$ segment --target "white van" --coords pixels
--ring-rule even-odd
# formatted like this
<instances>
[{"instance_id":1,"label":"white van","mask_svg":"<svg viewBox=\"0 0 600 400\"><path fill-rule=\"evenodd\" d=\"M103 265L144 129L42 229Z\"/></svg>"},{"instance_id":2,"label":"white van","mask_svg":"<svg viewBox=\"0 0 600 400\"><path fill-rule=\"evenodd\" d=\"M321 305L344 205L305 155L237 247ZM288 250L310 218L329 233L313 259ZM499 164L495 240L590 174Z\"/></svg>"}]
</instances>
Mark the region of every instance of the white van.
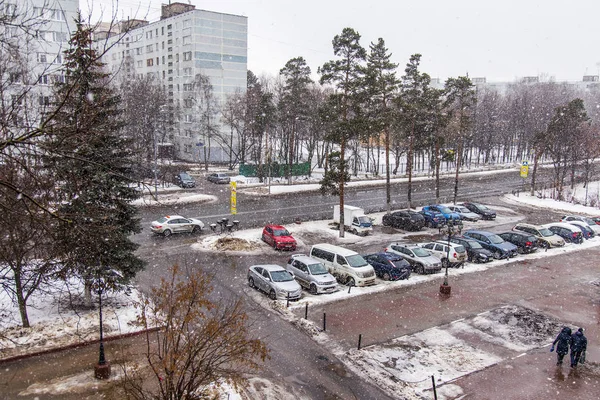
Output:
<instances>
[{"instance_id":1,"label":"white van","mask_svg":"<svg viewBox=\"0 0 600 400\"><path fill-rule=\"evenodd\" d=\"M314 258L322 262L328 269L331 274L341 283L353 286L365 286L375 284L375 272L372 266L367 263L362 256L355 252L338 246L322 243L313 245L310 252L310 257Z\"/></svg>"}]
</instances>

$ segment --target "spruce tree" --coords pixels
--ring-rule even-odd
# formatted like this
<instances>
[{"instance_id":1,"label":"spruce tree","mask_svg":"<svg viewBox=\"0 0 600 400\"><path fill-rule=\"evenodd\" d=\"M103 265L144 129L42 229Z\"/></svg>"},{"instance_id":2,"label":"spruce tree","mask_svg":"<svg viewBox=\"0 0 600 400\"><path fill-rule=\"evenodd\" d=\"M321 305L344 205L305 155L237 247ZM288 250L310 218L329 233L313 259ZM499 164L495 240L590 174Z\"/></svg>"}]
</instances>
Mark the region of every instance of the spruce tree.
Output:
<instances>
[{"instance_id":1,"label":"spruce tree","mask_svg":"<svg viewBox=\"0 0 600 400\"><path fill-rule=\"evenodd\" d=\"M130 183L131 168L134 159L129 141L122 133L123 123L120 108L120 99L112 88L110 79L92 46L91 36L92 30L84 25L79 15L75 21L77 28L70 40L69 47L65 52L65 69L66 83L57 85L55 93L56 114L43 145L46 151L45 163L50 173L55 176L57 183L57 215L55 243L64 263L63 273L67 276L75 274L85 280L87 303L91 304L91 286L98 283L115 287L121 283L125 283L143 268L143 262L134 253L138 246L130 240L130 235L141 230L136 208L130 202L139 196Z\"/></svg>"}]
</instances>

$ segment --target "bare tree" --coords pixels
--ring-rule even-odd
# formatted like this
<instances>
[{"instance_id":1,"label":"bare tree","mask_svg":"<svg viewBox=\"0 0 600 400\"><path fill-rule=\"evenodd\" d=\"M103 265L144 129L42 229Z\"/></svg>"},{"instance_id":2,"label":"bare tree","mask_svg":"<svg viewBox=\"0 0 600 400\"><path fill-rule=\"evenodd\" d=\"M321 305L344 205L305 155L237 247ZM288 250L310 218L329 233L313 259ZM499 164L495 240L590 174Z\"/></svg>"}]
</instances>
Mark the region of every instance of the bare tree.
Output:
<instances>
[{"instance_id":1,"label":"bare tree","mask_svg":"<svg viewBox=\"0 0 600 400\"><path fill-rule=\"evenodd\" d=\"M158 286L153 288L150 295L141 302L138 320L144 328L161 327L154 333L146 332L145 362L133 368L125 368L122 387L129 399L163 399L167 400L198 398L204 398L210 384L218 385L224 381L241 386L245 381L245 373L258 371L269 354L265 344L252 333L248 317L244 312L240 300L228 303L211 299L212 286L211 277L196 268L182 270L176 265L171 268L167 279L163 278Z\"/></svg>"}]
</instances>

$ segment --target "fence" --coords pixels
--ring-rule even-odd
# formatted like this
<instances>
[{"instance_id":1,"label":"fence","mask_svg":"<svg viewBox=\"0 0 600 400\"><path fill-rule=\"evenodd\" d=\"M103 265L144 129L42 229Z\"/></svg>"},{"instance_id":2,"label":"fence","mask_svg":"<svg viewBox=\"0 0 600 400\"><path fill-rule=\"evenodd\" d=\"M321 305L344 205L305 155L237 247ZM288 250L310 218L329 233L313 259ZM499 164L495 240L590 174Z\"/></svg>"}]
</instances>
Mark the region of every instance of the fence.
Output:
<instances>
[{"instance_id":1,"label":"fence","mask_svg":"<svg viewBox=\"0 0 600 400\"><path fill-rule=\"evenodd\" d=\"M273 164L264 164L260 165L250 164L240 164L239 169L239 174L248 177L284 177L288 176L289 165L287 164L271 163ZM305 163L292 164L291 173L292 176L298 176L309 175L311 170L311 166L309 162L303 162Z\"/></svg>"}]
</instances>

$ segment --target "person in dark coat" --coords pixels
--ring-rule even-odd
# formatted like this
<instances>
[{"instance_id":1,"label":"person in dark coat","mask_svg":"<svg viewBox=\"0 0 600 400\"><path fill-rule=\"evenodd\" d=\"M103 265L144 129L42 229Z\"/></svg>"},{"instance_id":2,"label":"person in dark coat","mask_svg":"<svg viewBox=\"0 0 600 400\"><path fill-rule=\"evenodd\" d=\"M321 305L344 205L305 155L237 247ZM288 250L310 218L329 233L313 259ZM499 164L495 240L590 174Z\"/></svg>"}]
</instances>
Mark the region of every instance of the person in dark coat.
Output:
<instances>
[{"instance_id":1,"label":"person in dark coat","mask_svg":"<svg viewBox=\"0 0 600 400\"><path fill-rule=\"evenodd\" d=\"M563 361L564 356L569 352L569 345L571 341L571 336L572 330L568 327L563 327L563 328L554 341L550 350L550 352L554 351L556 346L557 361L557 365L561 365Z\"/></svg>"},{"instance_id":2,"label":"person in dark coat","mask_svg":"<svg viewBox=\"0 0 600 400\"><path fill-rule=\"evenodd\" d=\"M571 354L570 352L571 363L571 367L575 368L580 361L582 355L585 351L587 347L587 339L583 333L583 328L579 328L578 331L571 335L570 344Z\"/></svg>"}]
</instances>

